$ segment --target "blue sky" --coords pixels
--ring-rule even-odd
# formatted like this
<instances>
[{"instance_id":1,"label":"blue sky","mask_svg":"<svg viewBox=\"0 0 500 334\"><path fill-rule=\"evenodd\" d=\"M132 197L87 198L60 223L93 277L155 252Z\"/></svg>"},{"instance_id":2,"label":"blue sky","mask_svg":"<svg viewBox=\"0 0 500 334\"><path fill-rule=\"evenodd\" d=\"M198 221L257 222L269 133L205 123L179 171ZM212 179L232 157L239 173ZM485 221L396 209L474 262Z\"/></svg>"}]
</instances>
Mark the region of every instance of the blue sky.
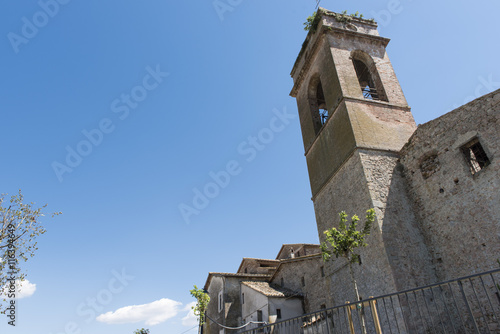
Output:
<instances>
[{"instance_id":1,"label":"blue sky","mask_svg":"<svg viewBox=\"0 0 500 334\"><path fill-rule=\"evenodd\" d=\"M315 0L277 0L273 1L219 0L217 12L213 1L165 1L28 0L4 3L0 12L0 91L2 108L0 181L2 193L12 194L21 188L27 200L42 205L48 202L48 211L63 211L63 216L43 220L49 232L40 238L38 254L26 264L31 295L18 301L17 328L8 327L6 318L0 316L0 333L82 333L105 334L132 333L136 328L147 327L154 333L181 333L193 327L184 325L193 284L203 286L209 271L234 272L243 257L274 258L282 243L318 242L295 100L288 95L293 85L289 73L306 35L302 23L315 9ZM378 21L381 35L392 39L387 50L417 123L426 122L500 86L498 19L500 4L492 1L344 1L322 0L321 5L333 11L359 12ZM252 149L252 139L260 134L265 140ZM208 192L209 198L201 199L197 192Z\"/></svg>"}]
</instances>

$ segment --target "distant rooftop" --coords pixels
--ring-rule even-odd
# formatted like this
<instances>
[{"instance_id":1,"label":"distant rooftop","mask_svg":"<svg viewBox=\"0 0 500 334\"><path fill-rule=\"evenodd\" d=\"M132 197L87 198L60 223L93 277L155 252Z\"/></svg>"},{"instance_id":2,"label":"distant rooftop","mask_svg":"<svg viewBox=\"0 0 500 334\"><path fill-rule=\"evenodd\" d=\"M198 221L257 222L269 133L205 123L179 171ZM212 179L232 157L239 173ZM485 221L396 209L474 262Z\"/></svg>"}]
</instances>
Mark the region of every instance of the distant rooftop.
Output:
<instances>
[{"instance_id":1,"label":"distant rooftop","mask_svg":"<svg viewBox=\"0 0 500 334\"><path fill-rule=\"evenodd\" d=\"M283 244L281 248L276 257L277 260L281 260L290 258L290 254L286 254L292 247L294 251L294 256L301 256L315 254L320 253L320 245L318 244L296 243L298 244ZM313 251L310 253L305 252L307 253L302 252L302 254L298 255L296 253L304 248L309 249L313 248L317 248L317 251Z\"/></svg>"},{"instance_id":2,"label":"distant rooftop","mask_svg":"<svg viewBox=\"0 0 500 334\"><path fill-rule=\"evenodd\" d=\"M272 297L286 298L287 297L301 297L302 294L293 291L274 284L271 284L267 282L246 281L241 283L255 290L260 293L264 294L265 296Z\"/></svg>"},{"instance_id":3,"label":"distant rooftop","mask_svg":"<svg viewBox=\"0 0 500 334\"><path fill-rule=\"evenodd\" d=\"M209 272L204 288L206 290L210 284L212 277L216 276L231 277L254 278L268 279L273 275L265 274L255 274L235 273L231 273L213 272Z\"/></svg>"}]
</instances>

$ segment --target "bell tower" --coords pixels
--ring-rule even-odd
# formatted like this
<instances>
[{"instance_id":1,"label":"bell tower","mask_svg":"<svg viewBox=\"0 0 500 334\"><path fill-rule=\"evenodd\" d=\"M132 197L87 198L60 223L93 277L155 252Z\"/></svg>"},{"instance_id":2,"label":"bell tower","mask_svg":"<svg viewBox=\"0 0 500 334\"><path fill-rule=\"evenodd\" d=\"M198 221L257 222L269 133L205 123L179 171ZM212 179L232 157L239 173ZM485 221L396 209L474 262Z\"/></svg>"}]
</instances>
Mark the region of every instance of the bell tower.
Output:
<instances>
[{"instance_id":1,"label":"bell tower","mask_svg":"<svg viewBox=\"0 0 500 334\"><path fill-rule=\"evenodd\" d=\"M386 52L389 39L379 36L376 23L372 21L334 13L320 8L294 65L291 74L294 84L290 95L296 98L319 236L323 242L323 231L338 224L338 213L343 210L350 216L356 213L363 221L366 209L375 208L377 220L367 241L369 245L361 251L362 266L356 266L355 274L360 286L361 296L378 295L424 284L435 281L430 258L408 195L402 169L398 163L399 152L416 129L415 122ZM342 258L325 264L333 299L329 302L336 304L354 300L351 290L348 270Z\"/></svg>"}]
</instances>

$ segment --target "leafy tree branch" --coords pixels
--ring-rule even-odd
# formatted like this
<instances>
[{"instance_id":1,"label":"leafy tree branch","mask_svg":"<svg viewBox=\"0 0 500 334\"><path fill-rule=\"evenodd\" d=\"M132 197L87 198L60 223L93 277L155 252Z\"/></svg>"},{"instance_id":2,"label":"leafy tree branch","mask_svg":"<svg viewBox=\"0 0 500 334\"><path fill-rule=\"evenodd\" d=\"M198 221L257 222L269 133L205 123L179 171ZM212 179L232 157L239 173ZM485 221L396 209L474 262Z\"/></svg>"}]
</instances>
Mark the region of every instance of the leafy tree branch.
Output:
<instances>
[{"instance_id":1,"label":"leafy tree branch","mask_svg":"<svg viewBox=\"0 0 500 334\"><path fill-rule=\"evenodd\" d=\"M194 285L194 289L190 290L191 295L195 298L196 298L197 302L195 306L192 307L193 310L195 315L198 319L201 327L205 322L205 313L207 309L210 299L209 295L204 290L200 289L198 289L196 285Z\"/></svg>"},{"instance_id":2,"label":"leafy tree branch","mask_svg":"<svg viewBox=\"0 0 500 334\"><path fill-rule=\"evenodd\" d=\"M334 254L336 258L343 257L348 261L349 270L356 297L356 301L360 300L359 292L352 267L352 264L357 263L361 265L360 255L356 252L357 248L368 246L365 240L370 233L371 228L375 219L375 212L373 208L366 211L366 219L364 225L361 230L358 231L357 227L359 219L357 215L353 215L349 224L347 222L347 215L344 211L339 214L340 218L339 227L337 228L334 227L325 231L326 239L321 245L322 256L325 262L331 260ZM362 327L364 334L366 331L363 313L361 313Z\"/></svg>"},{"instance_id":3,"label":"leafy tree branch","mask_svg":"<svg viewBox=\"0 0 500 334\"><path fill-rule=\"evenodd\" d=\"M140 328L142 329L138 329L134 331L134 334L149 334L150 332L150 330L148 329Z\"/></svg>"},{"instance_id":4,"label":"leafy tree branch","mask_svg":"<svg viewBox=\"0 0 500 334\"><path fill-rule=\"evenodd\" d=\"M16 281L23 281L26 275L21 270L18 262L25 261L34 256L37 249L37 237L47 232L39 218L45 215L43 211L47 205L37 208L34 203L24 203L24 197L19 189L19 193L8 198L6 194L0 195L0 293L5 292L3 289L14 272ZM61 214L61 212L50 213L52 217ZM6 301L4 294L3 301Z\"/></svg>"}]
</instances>

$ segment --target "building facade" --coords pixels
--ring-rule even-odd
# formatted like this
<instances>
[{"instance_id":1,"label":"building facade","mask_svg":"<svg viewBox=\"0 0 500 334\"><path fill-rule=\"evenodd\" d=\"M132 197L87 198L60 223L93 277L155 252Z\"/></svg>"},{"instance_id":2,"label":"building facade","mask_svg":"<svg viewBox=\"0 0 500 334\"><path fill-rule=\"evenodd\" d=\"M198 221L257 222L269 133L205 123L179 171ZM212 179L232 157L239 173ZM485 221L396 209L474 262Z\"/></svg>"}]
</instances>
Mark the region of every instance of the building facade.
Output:
<instances>
[{"instance_id":1,"label":"building facade","mask_svg":"<svg viewBox=\"0 0 500 334\"><path fill-rule=\"evenodd\" d=\"M411 288L497 267L500 248L499 164L497 159L499 144L499 90L487 95L417 128L386 51L389 39L379 36L376 25L373 21L343 16L320 8L291 72L294 83L291 95L296 98L320 242L324 231L338 224L338 213L342 211L362 217L367 208L375 208L377 218L368 240L369 246L361 251L362 265L354 268L362 296L379 295ZM343 288L350 279L345 261L339 259L325 264L328 285L332 296L328 306L338 305L354 298L352 290Z\"/></svg>"},{"instance_id":2,"label":"building facade","mask_svg":"<svg viewBox=\"0 0 500 334\"><path fill-rule=\"evenodd\" d=\"M304 314L303 301L302 294L268 282L241 282L242 310L243 324L250 323L244 329L251 329L263 324L263 322L270 323L299 316Z\"/></svg>"},{"instance_id":3,"label":"building facade","mask_svg":"<svg viewBox=\"0 0 500 334\"><path fill-rule=\"evenodd\" d=\"M362 265L354 265L354 272L362 298L378 296L452 279L497 268L500 254L500 90L490 93L436 119L417 127L386 51L389 39L380 36L373 21L338 14L319 8L292 70L293 87L290 95L296 98L320 242L324 240L324 230L338 226L338 213L342 211L363 217L365 211L374 207L377 219L367 240L368 246L360 250ZM251 322L271 322L355 301L349 269L345 259L341 258L324 263L318 245L304 244L284 244L275 259L244 258L236 273L210 273L204 288L211 296L205 333L224 333L225 327L237 328Z\"/></svg>"},{"instance_id":4,"label":"building facade","mask_svg":"<svg viewBox=\"0 0 500 334\"><path fill-rule=\"evenodd\" d=\"M203 330L205 334L210 333L220 334L245 325L244 329L249 329L263 323L271 323L291 318L326 306L325 291L324 268L319 245L309 244L283 244L275 259L244 258L241 263L236 273L209 273L204 289L210 295L210 302L206 313L207 317Z\"/></svg>"}]
</instances>

